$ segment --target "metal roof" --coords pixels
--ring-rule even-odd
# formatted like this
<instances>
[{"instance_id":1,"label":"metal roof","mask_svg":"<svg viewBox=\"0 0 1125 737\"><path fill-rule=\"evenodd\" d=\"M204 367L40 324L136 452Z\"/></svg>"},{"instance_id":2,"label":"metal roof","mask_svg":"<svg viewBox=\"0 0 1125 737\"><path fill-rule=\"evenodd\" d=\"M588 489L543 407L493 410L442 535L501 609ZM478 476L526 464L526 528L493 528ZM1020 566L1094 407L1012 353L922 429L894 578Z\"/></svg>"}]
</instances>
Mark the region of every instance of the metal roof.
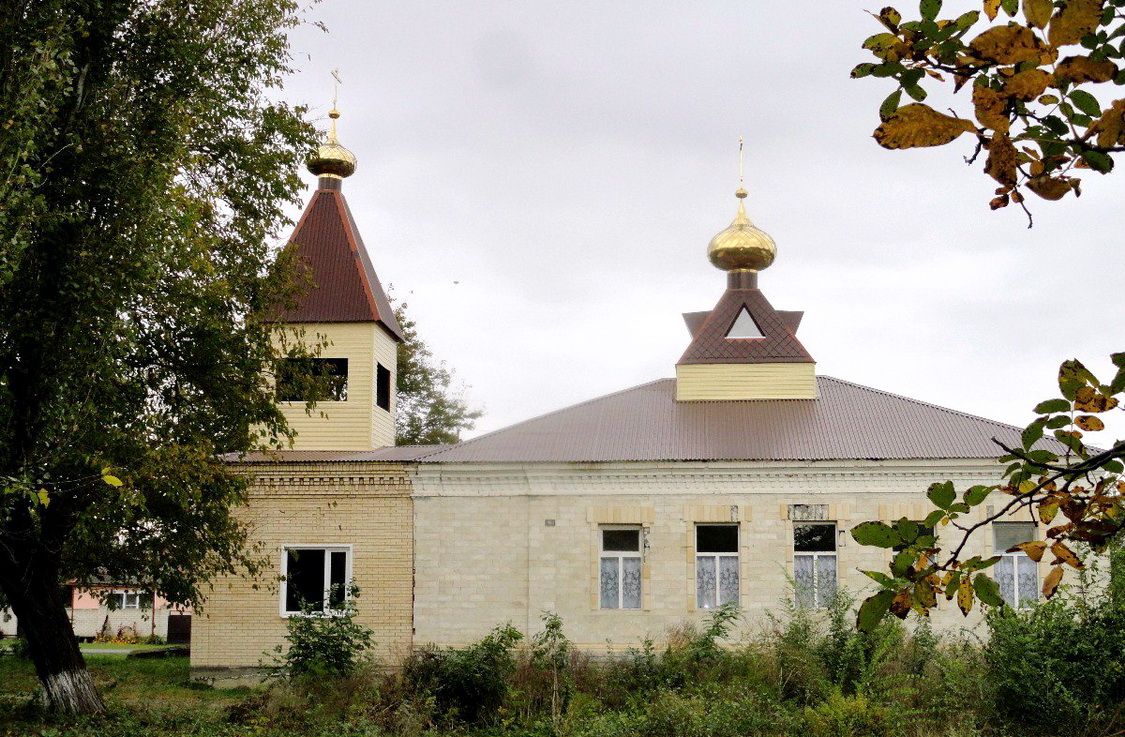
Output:
<instances>
[{"instance_id":1,"label":"metal roof","mask_svg":"<svg viewBox=\"0 0 1125 737\"><path fill-rule=\"evenodd\" d=\"M694 338L677 364L756 363L812 363L813 359L794 334L802 313L776 311L758 288L730 288L726 290L713 310L700 321L700 313L689 313L684 317ZM743 308L747 310L764 337L735 339L727 338L728 332Z\"/></svg>"},{"instance_id":2,"label":"metal roof","mask_svg":"<svg viewBox=\"0 0 1125 737\"><path fill-rule=\"evenodd\" d=\"M313 286L299 298L294 309L284 311L279 318L284 322L379 322L396 340L403 340L402 332L380 283L341 190L339 181L322 177L291 238L291 248L296 248L297 260L308 268Z\"/></svg>"},{"instance_id":3,"label":"metal roof","mask_svg":"<svg viewBox=\"0 0 1125 737\"><path fill-rule=\"evenodd\" d=\"M818 377L818 400L773 400L676 402L674 379L662 379L556 411L417 458L422 463L582 462L647 461L757 461L881 459L991 459L1003 454L992 439L1019 444L1020 428L833 378Z\"/></svg>"},{"instance_id":4,"label":"metal roof","mask_svg":"<svg viewBox=\"0 0 1125 737\"><path fill-rule=\"evenodd\" d=\"M225 461L249 464L306 463L404 462L413 461L424 455L431 454L452 447L448 445L403 445L360 451L318 450L285 450L262 452L255 452L242 455L230 454L224 457Z\"/></svg>"}]
</instances>

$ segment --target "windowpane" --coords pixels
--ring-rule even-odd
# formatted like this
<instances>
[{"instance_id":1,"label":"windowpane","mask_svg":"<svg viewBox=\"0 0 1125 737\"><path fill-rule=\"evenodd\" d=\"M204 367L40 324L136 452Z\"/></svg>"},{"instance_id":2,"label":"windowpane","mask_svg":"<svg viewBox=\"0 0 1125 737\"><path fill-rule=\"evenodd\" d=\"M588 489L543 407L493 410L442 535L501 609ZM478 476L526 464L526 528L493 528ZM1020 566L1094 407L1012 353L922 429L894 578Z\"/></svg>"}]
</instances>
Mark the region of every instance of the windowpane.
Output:
<instances>
[{"instance_id":1,"label":"windowpane","mask_svg":"<svg viewBox=\"0 0 1125 737\"><path fill-rule=\"evenodd\" d=\"M639 609L641 605L641 559L637 557L625 557L621 559L623 571L622 576L622 607L629 609Z\"/></svg>"},{"instance_id":2,"label":"windowpane","mask_svg":"<svg viewBox=\"0 0 1125 737\"><path fill-rule=\"evenodd\" d=\"M325 569L325 551L321 549L292 549L287 552L286 589L286 610L292 612L301 611L304 605L309 605L316 610L324 610Z\"/></svg>"},{"instance_id":3,"label":"windowpane","mask_svg":"<svg viewBox=\"0 0 1125 737\"><path fill-rule=\"evenodd\" d=\"M391 387L391 371L381 364L377 364L377 393L376 402L378 407L388 411L390 410Z\"/></svg>"},{"instance_id":4,"label":"windowpane","mask_svg":"<svg viewBox=\"0 0 1125 737\"><path fill-rule=\"evenodd\" d=\"M1039 588L1036 563L1023 553L1011 557L1015 558L1018 586L1019 602L1020 606L1027 606L1037 601Z\"/></svg>"},{"instance_id":5,"label":"windowpane","mask_svg":"<svg viewBox=\"0 0 1125 737\"><path fill-rule=\"evenodd\" d=\"M1000 588L1001 596L1008 605L1012 606L1016 606L1015 577L1015 556L1009 555L1003 555L994 568L994 576Z\"/></svg>"},{"instance_id":6,"label":"windowpane","mask_svg":"<svg viewBox=\"0 0 1125 737\"><path fill-rule=\"evenodd\" d=\"M333 551L330 555L330 584L329 603L331 608L338 609L343 605L346 594L346 559L347 555L345 551Z\"/></svg>"},{"instance_id":7,"label":"windowpane","mask_svg":"<svg viewBox=\"0 0 1125 737\"><path fill-rule=\"evenodd\" d=\"M817 607L827 607L836 594L836 567L837 563L835 555L822 555L817 557L816 568Z\"/></svg>"},{"instance_id":8,"label":"windowpane","mask_svg":"<svg viewBox=\"0 0 1125 737\"><path fill-rule=\"evenodd\" d=\"M795 555L794 560L794 575L797 603L802 606L811 607L815 606L814 575L814 557L809 555Z\"/></svg>"},{"instance_id":9,"label":"windowpane","mask_svg":"<svg viewBox=\"0 0 1125 737\"><path fill-rule=\"evenodd\" d=\"M738 525L697 525L697 553L736 553L738 549Z\"/></svg>"},{"instance_id":10,"label":"windowpane","mask_svg":"<svg viewBox=\"0 0 1125 737\"><path fill-rule=\"evenodd\" d=\"M709 608L715 605L717 584L716 561L715 556L697 556L697 608Z\"/></svg>"},{"instance_id":11,"label":"windowpane","mask_svg":"<svg viewBox=\"0 0 1125 737\"><path fill-rule=\"evenodd\" d=\"M619 608L619 557L602 557L600 564L600 608Z\"/></svg>"},{"instance_id":12,"label":"windowpane","mask_svg":"<svg viewBox=\"0 0 1125 737\"><path fill-rule=\"evenodd\" d=\"M278 401L300 401L321 400L346 401L347 394L348 358L286 358L278 362L276 370L276 392Z\"/></svg>"},{"instance_id":13,"label":"windowpane","mask_svg":"<svg viewBox=\"0 0 1125 737\"><path fill-rule=\"evenodd\" d=\"M835 531L837 527L833 524L794 524L794 550L798 552L834 552L836 548Z\"/></svg>"},{"instance_id":14,"label":"windowpane","mask_svg":"<svg viewBox=\"0 0 1125 737\"><path fill-rule=\"evenodd\" d=\"M640 533L639 529L608 529L602 531L603 535L603 551L639 552L639 541Z\"/></svg>"},{"instance_id":15,"label":"windowpane","mask_svg":"<svg viewBox=\"0 0 1125 737\"><path fill-rule=\"evenodd\" d=\"M739 559L735 556L724 556L719 558L719 605L738 602L740 589L739 582Z\"/></svg>"},{"instance_id":16,"label":"windowpane","mask_svg":"<svg viewBox=\"0 0 1125 737\"><path fill-rule=\"evenodd\" d=\"M994 539L994 550L998 555L1022 542L1036 540L1036 524L1029 522L999 522L993 523Z\"/></svg>"},{"instance_id":17,"label":"windowpane","mask_svg":"<svg viewBox=\"0 0 1125 737\"><path fill-rule=\"evenodd\" d=\"M761 330L751 316L744 305L740 312L728 331L725 337L729 339L750 338L760 338L764 337Z\"/></svg>"}]
</instances>

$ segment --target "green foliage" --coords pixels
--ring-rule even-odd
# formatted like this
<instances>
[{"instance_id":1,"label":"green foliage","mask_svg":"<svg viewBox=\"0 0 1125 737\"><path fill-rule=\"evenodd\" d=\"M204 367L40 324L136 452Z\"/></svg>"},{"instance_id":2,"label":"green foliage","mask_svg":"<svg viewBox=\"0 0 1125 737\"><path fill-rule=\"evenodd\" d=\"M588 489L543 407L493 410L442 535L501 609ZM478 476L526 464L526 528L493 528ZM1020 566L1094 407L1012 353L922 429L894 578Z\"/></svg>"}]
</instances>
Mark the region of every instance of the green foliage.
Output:
<instances>
[{"instance_id":1,"label":"green foliage","mask_svg":"<svg viewBox=\"0 0 1125 737\"><path fill-rule=\"evenodd\" d=\"M359 588L353 585L349 587L342 610L328 612L306 605L302 607L302 614L289 617L286 622L286 644L275 649L275 666L277 673L292 679L348 676L354 673L374 645L373 630L355 621L358 611L356 600L359 595Z\"/></svg>"},{"instance_id":2,"label":"green foliage","mask_svg":"<svg viewBox=\"0 0 1125 737\"><path fill-rule=\"evenodd\" d=\"M496 628L480 641L462 649L423 649L414 653L403 666L403 677L412 694L428 693L433 696L440 716L449 722L468 724L494 724L509 692L509 679L515 670L516 663L514 649L524 636L509 623Z\"/></svg>"},{"instance_id":3,"label":"green foliage","mask_svg":"<svg viewBox=\"0 0 1125 737\"><path fill-rule=\"evenodd\" d=\"M1046 200L1059 200L1069 193L1080 194L1079 168L1106 174L1114 168L1113 154L1125 151L1125 97L1103 105L1097 95L1115 96L1114 87L1125 83L1121 65L1125 57L1125 3L1121 0L1071 0L1061 4L1046 0L1022 0L1001 0L982 0L985 28L978 28L983 13L973 10L941 19L941 0L922 0L918 19L906 19L893 7L883 8L875 17L884 30L867 38L862 44L878 61L861 63L852 70L852 78L874 77L894 80L896 87L878 109L882 122L873 135L881 146L892 149L945 145L968 133L975 139L976 151L967 162L974 163L982 151L988 152L983 170L1000 185L989 205L995 210L1014 202L1021 205L1032 221L1024 201L1027 190ZM953 93L968 89L962 115L948 116L921 103L929 94L922 84L951 86ZM916 102L899 107L904 92ZM1100 87L1094 95L1084 85Z\"/></svg>"},{"instance_id":4,"label":"green foliage","mask_svg":"<svg viewBox=\"0 0 1125 737\"><path fill-rule=\"evenodd\" d=\"M212 574L258 568L259 557L246 547L246 529L229 511L243 500L247 480L230 469L221 456L285 442L288 432L266 377L277 358L266 309L292 294L285 265L275 266L268 247L286 223L285 209L300 200L299 167L314 138L301 109L273 99L290 69L287 31L298 22L299 5L291 0L175 0L44 1L6 5L0 19L0 257L0 588L26 628L34 657L52 670L82 667L55 591L61 579L142 581L173 602L201 605L201 585Z\"/></svg>"},{"instance_id":5,"label":"green foliage","mask_svg":"<svg viewBox=\"0 0 1125 737\"><path fill-rule=\"evenodd\" d=\"M1125 608L1106 591L1092 601L1088 596L1079 601L1061 597L1024 611L1014 612L1009 609L994 612L988 617L989 637L984 653L996 694L997 709L1005 720L1025 729L1063 735L1107 734L1125 713Z\"/></svg>"},{"instance_id":6,"label":"green foliage","mask_svg":"<svg viewBox=\"0 0 1125 737\"><path fill-rule=\"evenodd\" d=\"M872 703L862 695L847 696L834 691L827 699L814 707L806 707L804 714L809 737L893 737L907 733L905 722L908 716L887 706Z\"/></svg>"},{"instance_id":7,"label":"green foliage","mask_svg":"<svg viewBox=\"0 0 1125 737\"><path fill-rule=\"evenodd\" d=\"M903 519L892 525L877 521L864 522L852 528L852 537L861 545L897 549L888 574L878 571L863 571L881 587L859 607L858 626L867 631L875 627L887 611L903 619L912 611L925 615L938 606L942 593L968 615L976 601L994 609L1005 606L998 583L985 572L1001 558L962 555L970 538L994 521L1015 518L1020 513L1035 515L1045 525L1051 526L1061 512L1066 521L1050 528L1048 540L1026 540L1012 547L1038 562L1051 551L1050 571L1044 578L1042 592L1048 600L1057 593L1067 568L1082 572L1085 565L1075 550L1086 548L1101 555L1119 540L1125 527L1125 441L1114 441L1105 449L1087 445L1086 436L1107 430L1102 417L1119 408L1121 394L1125 393L1125 352L1110 356L1116 370L1113 379L1105 384L1078 360L1063 361L1058 371L1059 396L1035 404L1038 415L1022 432L1017 448L995 439L999 450L1003 450L1001 484L971 486L959 495L952 481L931 483L926 495L935 508L922 522L927 527L950 526L958 533L954 542L944 549L932 533L924 534L918 523ZM994 492L1005 496L982 517L979 508ZM1046 430L1053 430L1053 440L1045 437Z\"/></svg>"},{"instance_id":8,"label":"green foliage","mask_svg":"<svg viewBox=\"0 0 1125 737\"><path fill-rule=\"evenodd\" d=\"M404 340L397 348L397 379L396 443L400 445L413 444L442 444L458 442L463 431L472 429L484 412L469 407L461 391L453 388L453 374L443 361L437 360L423 340L419 337L416 324L408 315L406 302L396 303L392 293L395 314L403 333Z\"/></svg>"}]
</instances>

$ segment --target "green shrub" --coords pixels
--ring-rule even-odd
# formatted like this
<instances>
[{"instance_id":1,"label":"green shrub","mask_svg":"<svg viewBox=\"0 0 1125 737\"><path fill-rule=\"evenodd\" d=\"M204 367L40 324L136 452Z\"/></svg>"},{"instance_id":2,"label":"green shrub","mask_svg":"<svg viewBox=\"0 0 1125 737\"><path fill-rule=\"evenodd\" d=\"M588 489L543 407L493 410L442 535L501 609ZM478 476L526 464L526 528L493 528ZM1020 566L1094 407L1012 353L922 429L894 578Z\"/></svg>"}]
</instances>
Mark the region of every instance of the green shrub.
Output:
<instances>
[{"instance_id":1,"label":"green shrub","mask_svg":"<svg viewBox=\"0 0 1125 737\"><path fill-rule=\"evenodd\" d=\"M293 678L334 676L339 677L351 675L373 645L373 630L355 621L357 613L356 600L359 595L359 587L351 586L342 610L326 613L304 606L302 614L289 617L287 623L286 646L278 646L275 650L274 664L277 673Z\"/></svg>"},{"instance_id":2,"label":"green shrub","mask_svg":"<svg viewBox=\"0 0 1125 737\"><path fill-rule=\"evenodd\" d=\"M1104 595L1094 601L1073 602L1060 597L1025 611L1013 612L1009 607L986 618L991 635L984 651L995 693L996 708L1002 718L1014 725L1051 731L1056 734L1094 734L1115 719L1121 720L1125 710L1125 608Z\"/></svg>"},{"instance_id":3,"label":"green shrub","mask_svg":"<svg viewBox=\"0 0 1125 737\"><path fill-rule=\"evenodd\" d=\"M402 676L408 690L416 696L426 694L432 695L439 714L450 721L472 724L495 723L509 693L510 683L516 664L514 649L524 636L510 624L496 628L480 641L462 649L444 649L428 648L415 652L404 664Z\"/></svg>"},{"instance_id":4,"label":"green shrub","mask_svg":"<svg viewBox=\"0 0 1125 737\"><path fill-rule=\"evenodd\" d=\"M873 703L862 695L846 696L838 692L831 693L827 699L814 707L806 708L804 714L808 737L893 737L907 734L908 720L906 715L887 706Z\"/></svg>"}]
</instances>

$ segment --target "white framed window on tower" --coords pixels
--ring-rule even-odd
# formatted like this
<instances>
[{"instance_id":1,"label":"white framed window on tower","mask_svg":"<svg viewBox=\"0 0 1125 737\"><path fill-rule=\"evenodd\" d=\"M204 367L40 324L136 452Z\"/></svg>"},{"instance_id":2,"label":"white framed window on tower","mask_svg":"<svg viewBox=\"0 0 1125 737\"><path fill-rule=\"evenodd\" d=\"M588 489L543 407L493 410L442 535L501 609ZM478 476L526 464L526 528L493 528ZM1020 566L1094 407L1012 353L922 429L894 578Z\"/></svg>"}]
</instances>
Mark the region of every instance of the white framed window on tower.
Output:
<instances>
[{"instance_id":1,"label":"white framed window on tower","mask_svg":"<svg viewBox=\"0 0 1125 737\"><path fill-rule=\"evenodd\" d=\"M697 524L696 529L696 574L697 608L710 609L730 603L738 604L740 591L739 558L739 528L737 524Z\"/></svg>"},{"instance_id":2,"label":"white framed window on tower","mask_svg":"<svg viewBox=\"0 0 1125 737\"><path fill-rule=\"evenodd\" d=\"M348 587L352 577L352 547L348 545L293 544L282 548L281 567L280 607L282 616L306 613L321 613L330 614L341 609L348 596Z\"/></svg>"},{"instance_id":3,"label":"white framed window on tower","mask_svg":"<svg viewBox=\"0 0 1125 737\"><path fill-rule=\"evenodd\" d=\"M640 526L600 527L600 558L599 592L600 609L640 609L642 597L642 543Z\"/></svg>"},{"instance_id":4,"label":"white framed window on tower","mask_svg":"<svg viewBox=\"0 0 1125 737\"><path fill-rule=\"evenodd\" d=\"M1006 603L1014 608L1025 608L1038 599L1039 589L1037 566L1023 551L1005 552L1019 543L1036 540L1037 534L1036 524L1032 522L994 522L993 527L995 554L1002 556L995 567L995 575L1002 596Z\"/></svg>"},{"instance_id":5,"label":"white framed window on tower","mask_svg":"<svg viewBox=\"0 0 1125 737\"><path fill-rule=\"evenodd\" d=\"M797 603L802 606L813 608L825 608L835 595L837 588L837 571L836 524L832 522L794 523L794 575Z\"/></svg>"}]
</instances>

